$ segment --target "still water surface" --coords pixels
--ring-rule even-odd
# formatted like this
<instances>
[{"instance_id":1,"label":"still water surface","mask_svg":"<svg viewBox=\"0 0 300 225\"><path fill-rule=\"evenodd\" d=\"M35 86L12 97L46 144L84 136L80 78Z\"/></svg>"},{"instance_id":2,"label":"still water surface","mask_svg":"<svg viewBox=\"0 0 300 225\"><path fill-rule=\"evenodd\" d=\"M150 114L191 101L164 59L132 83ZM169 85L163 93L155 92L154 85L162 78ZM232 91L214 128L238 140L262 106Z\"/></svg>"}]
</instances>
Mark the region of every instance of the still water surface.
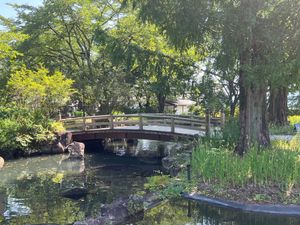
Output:
<instances>
[{"instance_id":1,"label":"still water surface","mask_svg":"<svg viewBox=\"0 0 300 225\"><path fill-rule=\"evenodd\" d=\"M9 225L40 224L47 223L65 225L97 215L102 204L111 202L116 199L142 190L147 178L162 168L156 160L147 160L138 157L118 156L114 153L121 147L117 144L111 150L111 154L98 153L88 154L83 162L66 161L67 155L45 156L18 160L7 163L5 167L0 173L0 225ZM139 225L300 225L300 220L295 218L266 216L241 213L216 208L180 199L164 203L155 208L148 211L130 224ZM144 155L156 155L141 152L144 151L157 151L161 153L162 146L167 150L173 147L171 143L163 143L141 140L133 146L126 146L126 155L129 151L131 156ZM86 187L90 193L81 199L75 200L63 197L59 194L64 190L73 187Z\"/></svg>"}]
</instances>

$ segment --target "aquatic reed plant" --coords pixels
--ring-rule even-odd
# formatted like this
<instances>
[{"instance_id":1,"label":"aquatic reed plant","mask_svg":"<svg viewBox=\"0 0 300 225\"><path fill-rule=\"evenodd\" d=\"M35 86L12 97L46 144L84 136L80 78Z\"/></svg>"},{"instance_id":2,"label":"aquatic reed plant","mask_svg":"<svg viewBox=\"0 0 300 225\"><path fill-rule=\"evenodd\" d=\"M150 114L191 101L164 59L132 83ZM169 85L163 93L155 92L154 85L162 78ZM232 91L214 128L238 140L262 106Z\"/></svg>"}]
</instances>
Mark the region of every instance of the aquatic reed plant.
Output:
<instances>
[{"instance_id":1,"label":"aquatic reed plant","mask_svg":"<svg viewBox=\"0 0 300 225\"><path fill-rule=\"evenodd\" d=\"M194 150L192 160L192 170L194 178L202 181L208 183L212 182L217 183L223 186L239 186L241 187L249 185L265 186L276 185L285 189L293 185L300 184L300 135L296 135L294 139L290 142L277 141L273 143L273 147L266 149L260 149L256 146L253 146L246 155L242 158L234 154L232 148L224 147L213 148L209 143L201 144Z\"/></svg>"}]
</instances>

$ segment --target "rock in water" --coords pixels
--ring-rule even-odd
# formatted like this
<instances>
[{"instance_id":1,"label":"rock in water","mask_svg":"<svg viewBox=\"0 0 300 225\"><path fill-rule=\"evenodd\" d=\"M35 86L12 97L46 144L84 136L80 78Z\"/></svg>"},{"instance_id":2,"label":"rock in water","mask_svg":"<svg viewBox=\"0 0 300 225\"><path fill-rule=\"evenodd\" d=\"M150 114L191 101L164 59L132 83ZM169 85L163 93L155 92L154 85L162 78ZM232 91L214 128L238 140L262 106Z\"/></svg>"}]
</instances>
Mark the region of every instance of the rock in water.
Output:
<instances>
[{"instance_id":1,"label":"rock in water","mask_svg":"<svg viewBox=\"0 0 300 225\"><path fill-rule=\"evenodd\" d=\"M110 224L112 225L129 224L133 223L127 223L129 219L134 221L136 217L143 216L144 211L150 209L154 207L161 202L162 199L155 193L150 193L143 196L135 195L127 196L129 197L124 197L117 199L110 204L102 205L100 215L94 219L91 218L84 221L78 221L72 225L106 225Z\"/></svg>"},{"instance_id":2,"label":"rock in water","mask_svg":"<svg viewBox=\"0 0 300 225\"><path fill-rule=\"evenodd\" d=\"M78 142L72 142L67 148L69 152L69 158L78 159L83 159L84 157L84 153L85 147L84 143Z\"/></svg>"},{"instance_id":3,"label":"rock in water","mask_svg":"<svg viewBox=\"0 0 300 225\"><path fill-rule=\"evenodd\" d=\"M66 132L68 133L64 133L60 135L60 140L61 144L65 147L71 144L72 142L72 133L70 132Z\"/></svg>"},{"instance_id":4,"label":"rock in water","mask_svg":"<svg viewBox=\"0 0 300 225\"><path fill-rule=\"evenodd\" d=\"M89 193L88 192L87 188L81 187L75 187L73 188L67 189L61 192L61 196L68 198L75 199L80 199L80 198L85 196Z\"/></svg>"},{"instance_id":5,"label":"rock in water","mask_svg":"<svg viewBox=\"0 0 300 225\"><path fill-rule=\"evenodd\" d=\"M52 154L60 154L64 153L65 149L65 148L57 139L53 144L51 150Z\"/></svg>"},{"instance_id":6,"label":"rock in water","mask_svg":"<svg viewBox=\"0 0 300 225\"><path fill-rule=\"evenodd\" d=\"M0 169L3 168L4 164L5 163L3 158L1 156L0 159Z\"/></svg>"}]
</instances>

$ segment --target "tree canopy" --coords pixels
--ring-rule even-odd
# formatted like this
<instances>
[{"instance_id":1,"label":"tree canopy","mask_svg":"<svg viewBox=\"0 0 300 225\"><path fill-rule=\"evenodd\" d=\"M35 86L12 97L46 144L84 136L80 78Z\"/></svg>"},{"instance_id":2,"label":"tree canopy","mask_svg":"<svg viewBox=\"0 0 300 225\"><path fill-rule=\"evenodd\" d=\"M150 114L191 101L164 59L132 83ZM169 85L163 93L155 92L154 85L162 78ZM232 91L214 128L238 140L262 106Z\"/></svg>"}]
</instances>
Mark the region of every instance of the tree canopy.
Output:
<instances>
[{"instance_id":1,"label":"tree canopy","mask_svg":"<svg viewBox=\"0 0 300 225\"><path fill-rule=\"evenodd\" d=\"M65 115L70 112L70 107L88 115L117 111L130 112L163 112L166 100L174 100L178 98L189 98L195 100L202 110L212 113L222 110L227 112L232 117L239 114L240 139L235 151L241 155L253 144L269 146L268 120L278 123L286 123L287 113L287 96L289 92L295 92L299 90L300 49L298 44L300 37L299 12L300 4L299 0L284 1L212 0L208 1L182 0L115 0L111 1L101 0L96 1L84 0L45 0L41 6L13 5L18 14L15 20L9 20L1 17L1 22L9 28L0 32L0 62L2 90L8 90L8 93L2 93L2 102L7 103L8 99L23 107L32 108L42 107L44 114L54 117L55 112L62 108ZM35 75L43 77L37 83ZM69 96L66 90L72 91L73 95ZM32 95L33 91L41 95ZM42 69L36 66L43 65Z\"/></svg>"},{"instance_id":2,"label":"tree canopy","mask_svg":"<svg viewBox=\"0 0 300 225\"><path fill-rule=\"evenodd\" d=\"M166 33L173 44L182 50L192 46L202 47L211 41L218 52L215 59L220 67L226 71L236 67L239 75L240 103L240 140L236 150L239 154L243 154L253 142L265 146L270 143L266 115L266 94L269 83L280 83L287 80L292 81L291 77L299 77L299 46L295 45L299 40L299 22L298 24L300 2L296 0L290 1L264 1L260 0L250 1L245 0L235 1L196 1L192 0L184 1L179 0L171 1L166 0L158 1L142 0L144 1L133 1L135 7L140 7L140 16L146 21L152 21L160 27L162 32Z\"/></svg>"}]
</instances>

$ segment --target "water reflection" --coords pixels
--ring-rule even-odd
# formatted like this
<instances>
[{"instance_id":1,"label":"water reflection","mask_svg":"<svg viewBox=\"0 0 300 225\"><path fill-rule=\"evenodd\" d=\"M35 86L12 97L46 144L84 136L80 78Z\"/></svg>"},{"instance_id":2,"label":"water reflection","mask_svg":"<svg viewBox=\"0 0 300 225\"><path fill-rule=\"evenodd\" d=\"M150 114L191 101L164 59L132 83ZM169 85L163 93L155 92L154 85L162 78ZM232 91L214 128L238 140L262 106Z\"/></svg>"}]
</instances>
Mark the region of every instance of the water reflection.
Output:
<instances>
[{"instance_id":1,"label":"water reflection","mask_svg":"<svg viewBox=\"0 0 300 225\"><path fill-rule=\"evenodd\" d=\"M104 144L105 148L105 151L112 152L119 156L128 156L142 158L161 158L168 155L172 154L172 149L173 151L175 148L179 148L183 145L181 143L173 142L165 142L150 140L144 140L134 141L125 139L115 140L113 141L109 139L106 139Z\"/></svg>"},{"instance_id":2,"label":"water reflection","mask_svg":"<svg viewBox=\"0 0 300 225\"><path fill-rule=\"evenodd\" d=\"M134 158L126 157L120 157L110 154L87 154L85 160L70 160L65 156L60 155L22 159L16 161L8 162L0 174L0 225L49 224L49 223L58 224L70 224L88 217L97 215L102 204L111 202L117 198L142 190L146 181L146 177L154 174L154 171L162 169L159 164L151 165L145 164ZM64 191L75 187L78 188L85 188L89 191L87 195L77 200L61 196Z\"/></svg>"},{"instance_id":3,"label":"water reflection","mask_svg":"<svg viewBox=\"0 0 300 225\"><path fill-rule=\"evenodd\" d=\"M142 221L136 222L136 225L146 225L150 224L165 225L300 225L300 219L291 217L283 217L259 214L242 213L235 211L222 209L194 202L191 202L183 200L178 200L162 204L158 207L151 210L145 213Z\"/></svg>"},{"instance_id":4,"label":"water reflection","mask_svg":"<svg viewBox=\"0 0 300 225\"><path fill-rule=\"evenodd\" d=\"M11 219L12 217L21 216L25 216L30 214L31 213L31 209L27 206L24 204L25 200L24 199L20 199L14 198L10 196L8 196L7 201L6 207L6 211L3 214L6 219Z\"/></svg>"}]
</instances>

